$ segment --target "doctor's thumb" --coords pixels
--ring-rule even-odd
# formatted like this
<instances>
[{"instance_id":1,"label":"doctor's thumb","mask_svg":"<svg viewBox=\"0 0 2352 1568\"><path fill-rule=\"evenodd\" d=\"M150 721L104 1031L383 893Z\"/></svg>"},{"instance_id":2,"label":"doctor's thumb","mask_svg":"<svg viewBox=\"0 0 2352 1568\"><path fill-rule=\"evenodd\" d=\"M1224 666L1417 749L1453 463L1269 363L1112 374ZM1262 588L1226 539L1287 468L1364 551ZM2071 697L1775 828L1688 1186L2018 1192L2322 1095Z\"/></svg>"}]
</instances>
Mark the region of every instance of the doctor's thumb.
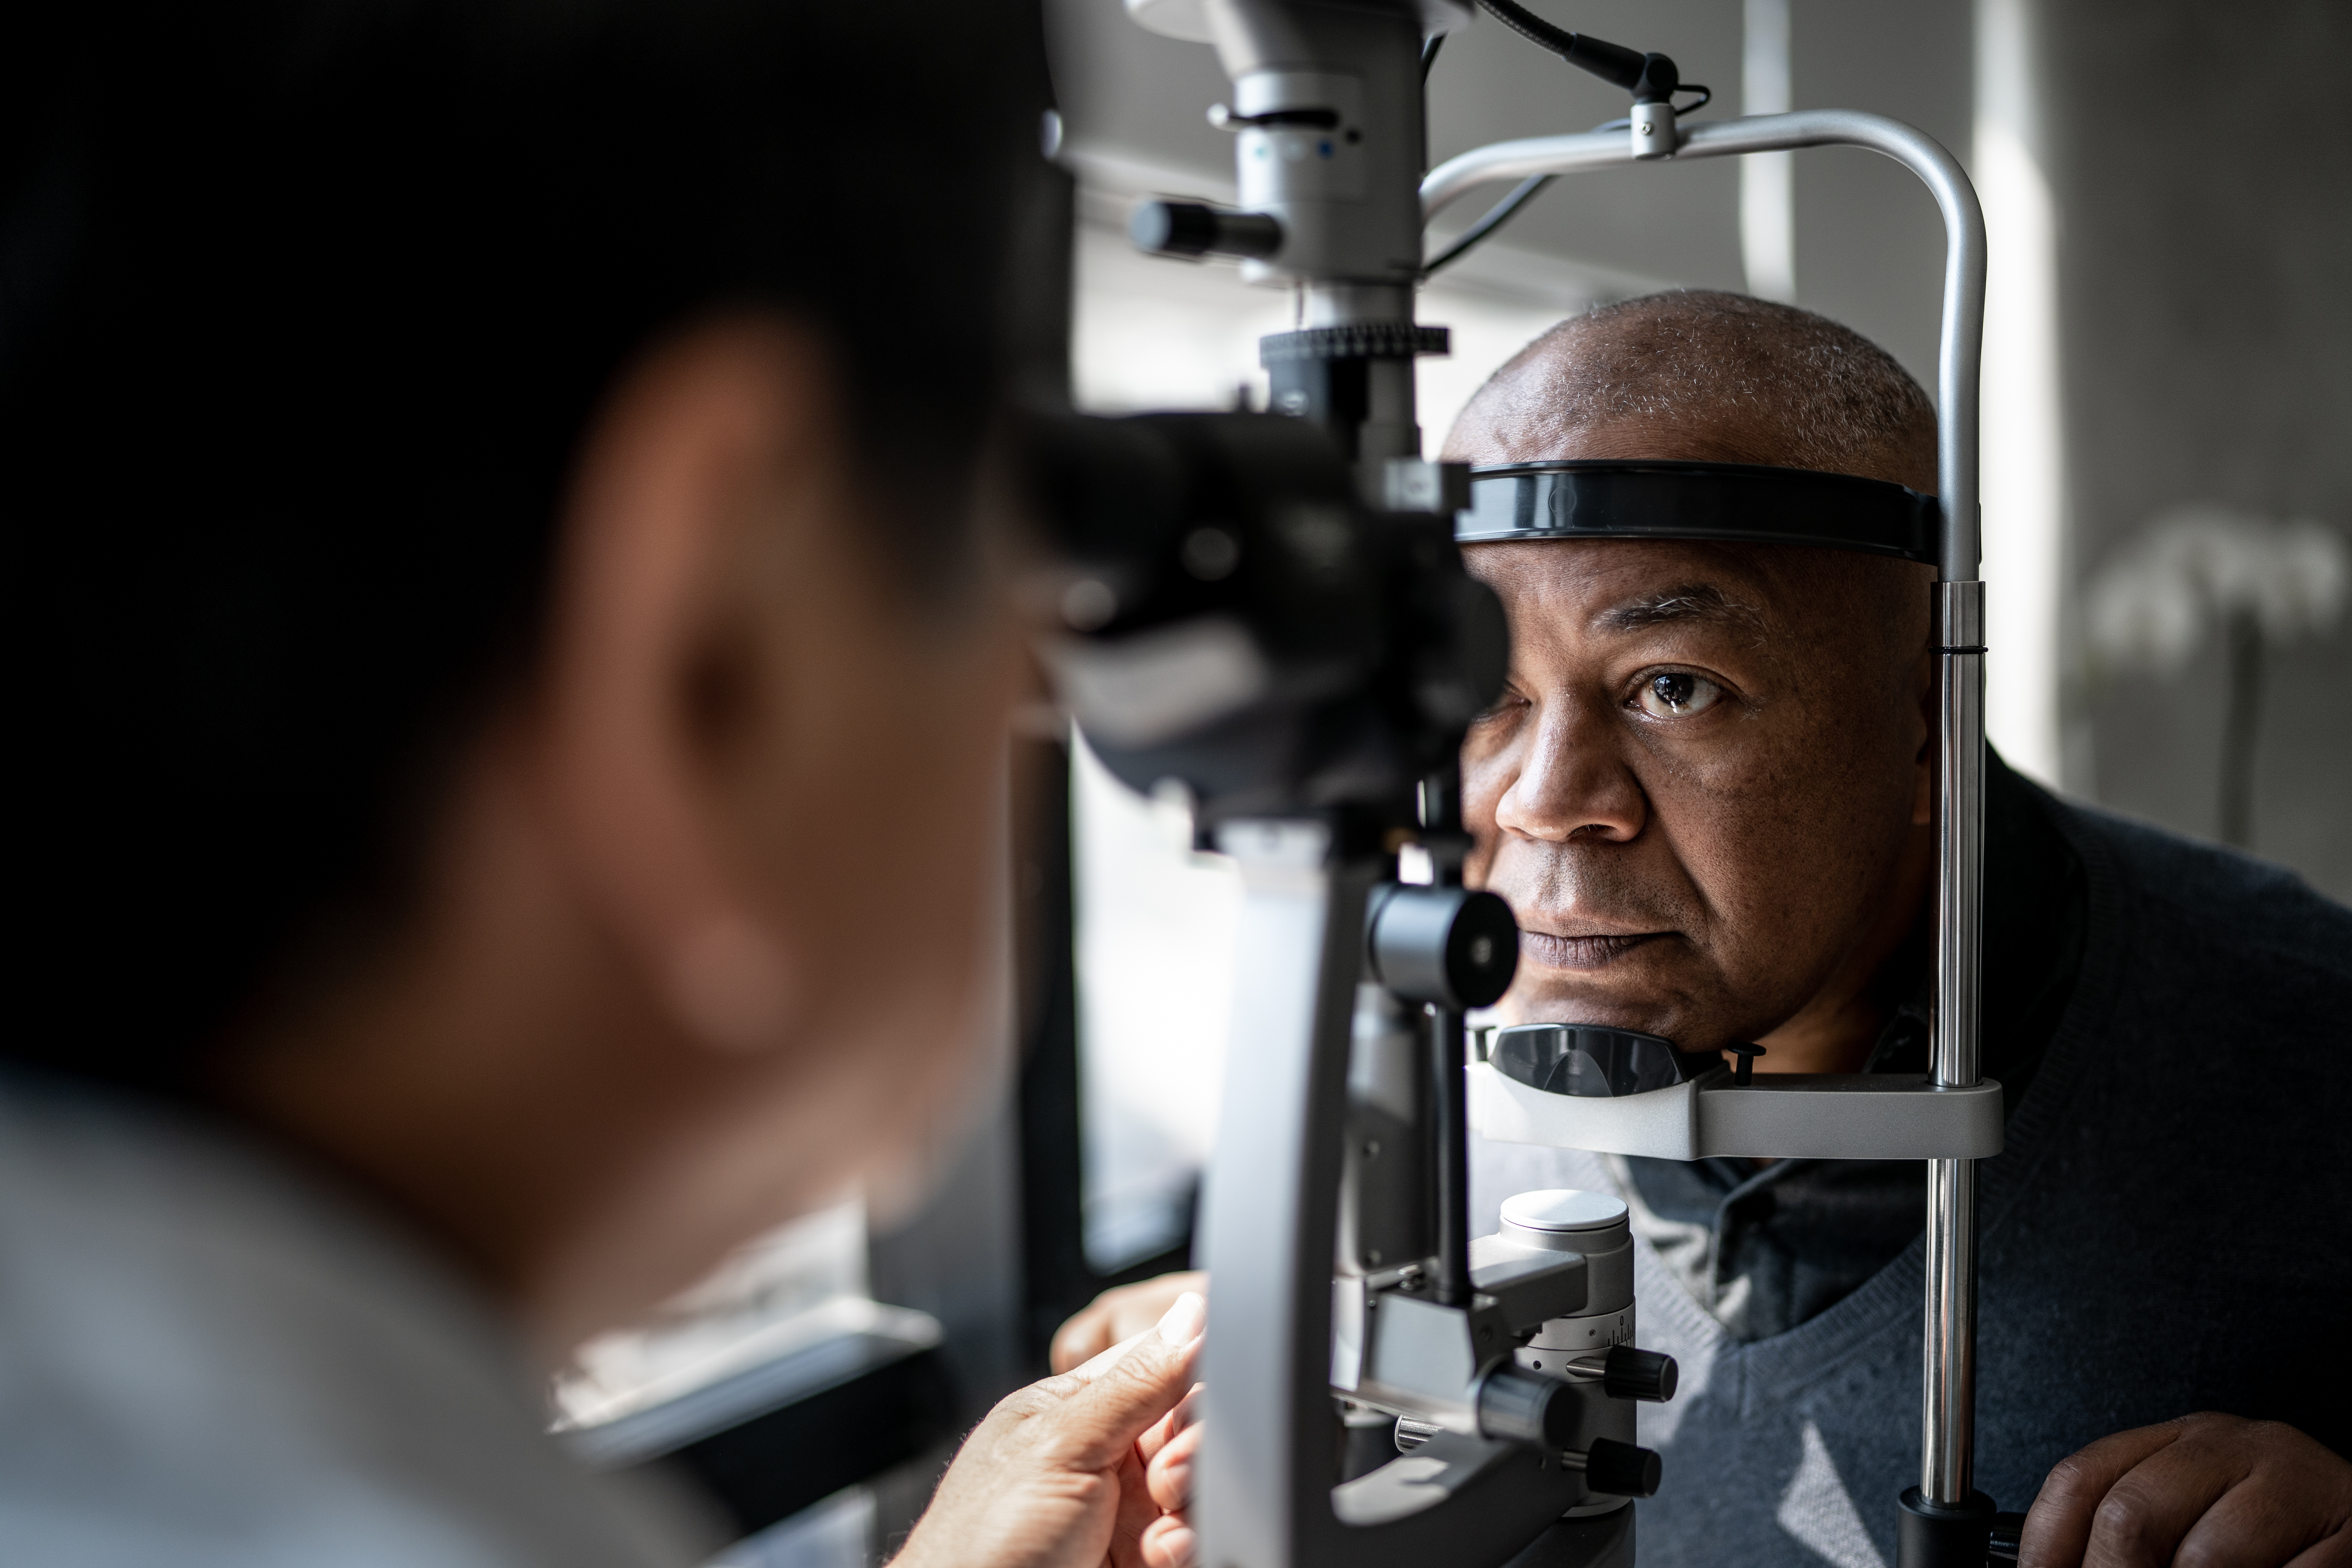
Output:
<instances>
[{"instance_id":1,"label":"doctor's thumb","mask_svg":"<svg viewBox=\"0 0 2352 1568\"><path fill-rule=\"evenodd\" d=\"M1068 1376L1087 1378L1087 1385L1071 1396L1064 1409L1073 1433L1110 1458L1125 1453L1146 1430L1179 1404L1193 1386L1203 1338L1207 1303L1199 1294L1188 1292L1179 1298L1156 1327Z\"/></svg>"}]
</instances>

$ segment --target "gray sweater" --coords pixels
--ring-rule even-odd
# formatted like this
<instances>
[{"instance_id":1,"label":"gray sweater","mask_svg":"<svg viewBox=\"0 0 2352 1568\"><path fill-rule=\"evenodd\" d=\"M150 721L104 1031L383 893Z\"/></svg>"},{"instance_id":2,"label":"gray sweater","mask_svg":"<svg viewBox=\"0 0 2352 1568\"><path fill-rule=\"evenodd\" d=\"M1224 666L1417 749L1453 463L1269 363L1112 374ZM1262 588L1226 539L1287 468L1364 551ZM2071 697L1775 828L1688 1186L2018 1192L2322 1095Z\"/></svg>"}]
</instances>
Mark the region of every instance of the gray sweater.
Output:
<instances>
[{"instance_id":1,"label":"gray sweater","mask_svg":"<svg viewBox=\"0 0 2352 1568\"><path fill-rule=\"evenodd\" d=\"M2012 1101L2005 1153L1979 1166L1980 1250L1977 1484L2006 1509L2025 1509L2054 1462L2105 1434L2204 1409L2291 1422L2341 1453L2352 1452L2352 1415L2337 1390L2352 1385L2352 1231L2341 1152L2352 1103L2352 913L2278 868L2062 802L2032 792L2080 859L2089 883L2086 941L2073 992L2024 1094ZM1637 1506L1643 1568L1893 1563L1896 1495L1918 1477L1923 1254L1916 1241L1857 1289L1789 1331L1742 1343L1696 1301L1651 1247L1636 1242L1640 1342L1681 1360L1682 1392L1672 1405L1643 1407L1643 1439L1666 1457L1659 1496ZM1605 1162L1580 1153L1486 1143L1475 1151L1474 1199L1490 1226L1501 1198L1530 1187L1616 1187Z\"/></svg>"}]
</instances>

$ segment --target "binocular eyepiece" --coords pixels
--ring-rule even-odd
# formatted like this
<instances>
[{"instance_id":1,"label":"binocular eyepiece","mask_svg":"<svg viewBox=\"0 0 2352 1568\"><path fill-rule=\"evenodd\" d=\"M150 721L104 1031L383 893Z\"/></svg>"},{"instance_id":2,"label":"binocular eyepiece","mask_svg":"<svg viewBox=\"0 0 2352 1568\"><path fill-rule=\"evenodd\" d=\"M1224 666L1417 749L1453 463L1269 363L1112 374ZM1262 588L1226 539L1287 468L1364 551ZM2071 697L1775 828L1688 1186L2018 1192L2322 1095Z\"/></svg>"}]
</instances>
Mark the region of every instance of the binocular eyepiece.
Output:
<instances>
[{"instance_id":1,"label":"binocular eyepiece","mask_svg":"<svg viewBox=\"0 0 2352 1568\"><path fill-rule=\"evenodd\" d=\"M1109 770L1139 790L1176 778L1191 789L1205 823L1245 815L1332 814L1378 828L1413 824L1418 782L1452 762L1468 723L1501 689L1509 644L1499 602L1464 571L1448 516L1376 510L1360 496L1355 472L1326 432L1309 422L1267 414L1167 414L1120 418L1058 417L1033 426L1028 448L1030 490L1063 567L1054 607L1061 624L1042 650L1064 700Z\"/></svg>"}]
</instances>

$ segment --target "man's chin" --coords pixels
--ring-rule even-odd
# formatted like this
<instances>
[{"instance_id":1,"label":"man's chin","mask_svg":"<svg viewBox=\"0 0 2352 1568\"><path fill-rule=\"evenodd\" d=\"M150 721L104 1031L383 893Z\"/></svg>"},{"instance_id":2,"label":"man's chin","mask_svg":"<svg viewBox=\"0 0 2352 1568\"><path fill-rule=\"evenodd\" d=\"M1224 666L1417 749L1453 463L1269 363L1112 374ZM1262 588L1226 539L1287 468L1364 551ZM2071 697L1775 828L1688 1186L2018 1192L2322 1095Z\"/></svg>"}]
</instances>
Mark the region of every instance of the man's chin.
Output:
<instances>
[{"instance_id":1,"label":"man's chin","mask_svg":"<svg viewBox=\"0 0 2352 1568\"><path fill-rule=\"evenodd\" d=\"M1523 936L1521 962L1513 986L1496 1011L1505 1023L1577 1023L1623 1028L1657 1036L1682 1045L1681 1036L1697 1022L1695 1000L1708 988L1705 977L1690 973L1692 954L1683 943L1655 940L1635 943L1601 963L1570 967L1545 963L1543 952L1530 954Z\"/></svg>"}]
</instances>

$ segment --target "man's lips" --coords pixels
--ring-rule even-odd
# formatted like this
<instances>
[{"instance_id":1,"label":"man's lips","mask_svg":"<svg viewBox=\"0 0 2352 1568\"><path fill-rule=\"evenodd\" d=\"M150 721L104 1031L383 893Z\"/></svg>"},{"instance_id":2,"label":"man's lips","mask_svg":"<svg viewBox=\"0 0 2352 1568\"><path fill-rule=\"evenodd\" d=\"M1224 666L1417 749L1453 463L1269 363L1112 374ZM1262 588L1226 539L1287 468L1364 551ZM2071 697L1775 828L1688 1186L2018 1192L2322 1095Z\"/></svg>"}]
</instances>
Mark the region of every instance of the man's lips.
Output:
<instances>
[{"instance_id":1,"label":"man's lips","mask_svg":"<svg viewBox=\"0 0 2352 1568\"><path fill-rule=\"evenodd\" d=\"M1663 931L1626 934L1561 935L1523 929L1518 941L1521 959L1545 968L1569 970L1595 970L1602 968L1633 949L1673 933Z\"/></svg>"}]
</instances>

